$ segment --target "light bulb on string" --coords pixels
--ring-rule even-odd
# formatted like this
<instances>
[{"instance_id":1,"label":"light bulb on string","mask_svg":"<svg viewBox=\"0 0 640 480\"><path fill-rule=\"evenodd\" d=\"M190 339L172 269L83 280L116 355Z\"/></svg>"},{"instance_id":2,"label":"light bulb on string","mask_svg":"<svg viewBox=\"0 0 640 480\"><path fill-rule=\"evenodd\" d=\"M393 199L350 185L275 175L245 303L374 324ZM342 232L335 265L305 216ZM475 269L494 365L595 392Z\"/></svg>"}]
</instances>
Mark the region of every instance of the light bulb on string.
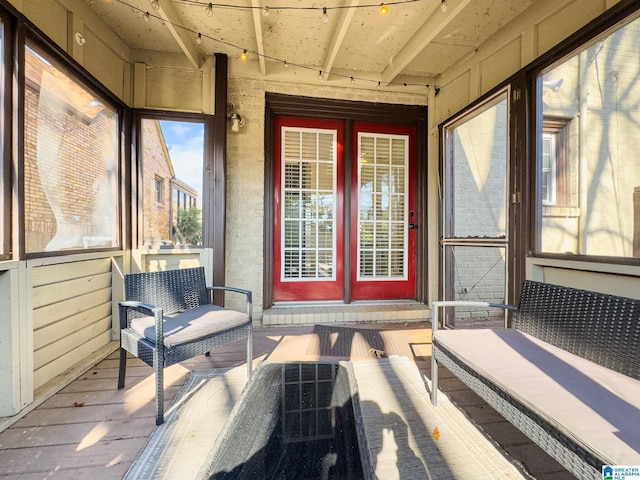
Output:
<instances>
[{"instance_id":1,"label":"light bulb on string","mask_svg":"<svg viewBox=\"0 0 640 480\"><path fill-rule=\"evenodd\" d=\"M287 61L286 60L282 63L284 64L284 68L288 68L288 66L289 66Z\"/></svg>"},{"instance_id":2,"label":"light bulb on string","mask_svg":"<svg viewBox=\"0 0 640 480\"><path fill-rule=\"evenodd\" d=\"M440 9L443 13L446 13L448 9L448 7L446 1L447 0L441 0L441 4Z\"/></svg>"},{"instance_id":3,"label":"light bulb on string","mask_svg":"<svg viewBox=\"0 0 640 480\"><path fill-rule=\"evenodd\" d=\"M247 51L246 49L241 53L240 58L243 62L247 61L248 57Z\"/></svg>"},{"instance_id":4,"label":"light bulb on string","mask_svg":"<svg viewBox=\"0 0 640 480\"><path fill-rule=\"evenodd\" d=\"M205 9L205 14L207 17L211 17L213 14L213 4L211 3L209 3L207 7Z\"/></svg>"},{"instance_id":5,"label":"light bulb on string","mask_svg":"<svg viewBox=\"0 0 640 480\"><path fill-rule=\"evenodd\" d=\"M202 34L200 33L198 33L196 40L196 44L199 45L202 43Z\"/></svg>"},{"instance_id":6,"label":"light bulb on string","mask_svg":"<svg viewBox=\"0 0 640 480\"><path fill-rule=\"evenodd\" d=\"M381 82L379 81L377 85L377 90L380 90L381 88Z\"/></svg>"},{"instance_id":7,"label":"light bulb on string","mask_svg":"<svg viewBox=\"0 0 640 480\"><path fill-rule=\"evenodd\" d=\"M145 15L144 13L143 18L145 22L149 22L150 20L150 16L149 12L145 12Z\"/></svg>"},{"instance_id":8,"label":"light bulb on string","mask_svg":"<svg viewBox=\"0 0 640 480\"><path fill-rule=\"evenodd\" d=\"M159 11L160 7L158 0L151 0L151 4L152 8L156 11Z\"/></svg>"},{"instance_id":9,"label":"light bulb on string","mask_svg":"<svg viewBox=\"0 0 640 480\"><path fill-rule=\"evenodd\" d=\"M263 16L267 17L270 13L269 7L267 6L265 6L262 11Z\"/></svg>"},{"instance_id":10,"label":"light bulb on string","mask_svg":"<svg viewBox=\"0 0 640 480\"><path fill-rule=\"evenodd\" d=\"M355 84L355 80L353 76L349 78L351 79L350 80L351 84Z\"/></svg>"},{"instance_id":11,"label":"light bulb on string","mask_svg":"<svg viewBox=\"0 0 640 480\"><path fill-rule=\"evenodd\" d=\"M318 78L319 80L323 80L322 73L321 69L320 71L319 69Z\"/></svg>"},{"instance_id":12,"label":"light bulb on string","mask_svg":"<svg viewBox=\"0 0 640 480\"><path fill-rule=\"evenodd\" d=\"M383 16L387 15L389 10L388 6L384 3L380 4L379 13L382 17Z\"/></svg>"},{"instance_id":13,"label":"light bulb on string","mask_svg":"<svg viewBox=\"0 0 640 480\"><path fill-rule=\"evenodd\" d=\"M328 24L329 22L329 18L327 12L327 8L325 7L323 7L322 21L324 24Z\"/></svg>"}]
</instances>

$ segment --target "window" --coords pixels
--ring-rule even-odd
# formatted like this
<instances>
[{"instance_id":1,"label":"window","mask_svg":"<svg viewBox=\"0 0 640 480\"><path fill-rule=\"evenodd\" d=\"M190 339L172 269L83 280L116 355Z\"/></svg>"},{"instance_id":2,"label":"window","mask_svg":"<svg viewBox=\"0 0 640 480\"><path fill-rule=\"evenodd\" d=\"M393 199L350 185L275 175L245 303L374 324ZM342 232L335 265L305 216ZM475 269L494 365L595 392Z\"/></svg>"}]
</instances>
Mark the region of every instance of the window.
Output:
<instances>
[{"instance_id":1,"label":"window","mask_svg":"<svg viewBox=\"0 0 640 480\"><path fill-rule=\"evenodd\" d=\"M143 213L143 244L148 246L171 247L178 245L202 245L202 218L205 124L197 121L179 121L142 118L141 124L142 165Z\"/></svg>"},{"instance_id":2,"label":"window","mask_svg":"<svg viewBox=\"0 0 640 480\"><path fill-rule=\"evenodd\" d=\"M570 151L568 131L571 123L567 120L555 120L545 119L543 130L541 150L541 174L542 204L546 206L570 206L572 197L570 178L571 173Z\"/></svg>"},{"instance_id":3,"label":"window","mask_svg":"<svg viewBox=\"0 0 640 480\"><path fill-rule=\"evenodd\" d=\"M541 181L542 185L542 200L543 204L556 204L556 164L557 160L556 143L556 135L544 132L543 136L542 159L542 177Z\"/></svg>"},{"instance_id":4,"label":"window","mask_svg":"<svg viewBox=\"0 0 640 480\"><path fill-rule=\"evenodd\" d=\"M155 177L155 198L156 204L161 205L163 205L164 201L163 200L163 179L159 177Z\"/></svg>"},{"instance_id":5,"label":"window","mask_svg":"<svg viewBox=\"0 0 640 480\"><path fill-rule=\"evenodd\" d=\"M538 144L538 183L536 249L543 253L568 254L605 257L640 257L640 201L633 200L640 183L640 164L637 160L640 149L638 130L640 123L640 63L630 60L640 58L640 19L636 17L613 29L544 71L538 77L537 99L539 119Z\"/></svg>"},{"instance_id":6,"label":"window","mask_svg":"<svg viewBox=\"0 0 640 480\"><path fill-rule=\"evenodd\" d=\"M48 55L33 45L26 45L25 50L24 135L24 209L25 253L54 252L119 246L118 189L119 167L119 116L112 106Z\"/></svg>"}]
</instances>

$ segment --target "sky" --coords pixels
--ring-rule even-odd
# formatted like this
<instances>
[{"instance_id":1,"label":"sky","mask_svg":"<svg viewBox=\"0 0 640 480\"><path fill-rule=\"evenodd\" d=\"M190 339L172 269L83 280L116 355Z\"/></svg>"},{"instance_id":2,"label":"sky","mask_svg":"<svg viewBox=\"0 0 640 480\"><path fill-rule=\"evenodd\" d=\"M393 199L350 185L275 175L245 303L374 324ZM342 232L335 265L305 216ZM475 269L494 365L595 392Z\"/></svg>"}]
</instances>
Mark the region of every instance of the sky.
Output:
<instances>
[{"instance_id":1,"label":"sky","mask_svg":"<svg viewBox=\"0 0 640 480\"><path fill-rule=\"evenodd\" d=\"M204 127L203 123L197 123L174 121L164 121L163 119L160 123L165 140L174 168L176 177L199 192L198 201L198 208L201 208L203 188L202 184L203 178Z\"/></svg>"}]
</instances>

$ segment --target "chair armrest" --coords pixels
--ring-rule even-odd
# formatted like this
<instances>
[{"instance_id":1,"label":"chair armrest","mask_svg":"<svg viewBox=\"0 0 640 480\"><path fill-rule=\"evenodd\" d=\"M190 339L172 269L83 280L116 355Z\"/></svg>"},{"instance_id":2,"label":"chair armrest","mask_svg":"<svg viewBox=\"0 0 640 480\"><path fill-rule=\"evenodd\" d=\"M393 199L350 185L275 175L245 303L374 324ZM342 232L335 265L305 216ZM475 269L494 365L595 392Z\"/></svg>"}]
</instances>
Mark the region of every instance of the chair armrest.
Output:
<instances>
[{"instance_id":1,"label":"chair armrest","mask_svg":"<svg viewBox=\"0 0 640 480\"><path fill-rule=\"evenodd\" d=\"M128 328L128 320L127 311L131 309L143 314L156 317L163 318L163 309L150 304L138 301L123 301L119 302L120 320L120 328Z\"/></svg>"},{"instance_id":2,"label":"chair armrest","mask_svg":"<svg viewBox=\"0 0 640 480\"><path fill-rule=\"evenodd\" d=\"M207 289L210 293L212 297L213 302L213 291L227 291L242 294L246 296L247 309L247 313L250 319L252 319L252 291L247 290L234 287L224 286L207 286Z\"/></svg>"},{"instance_id":3,"label":"chair armrest","mask_svg":"<svg viewBox=\"0 0 640 480\"><path fill-rule=\"evenodd\" d=\"M500 308L510 310L516 310L519 308L513 305L485 302L458 300L454 300L452 301L436 301L432 302L432 335L436 332L439 327L439 308L442 307L470 306L483 307Z\"/></svg>"}]
</instances>

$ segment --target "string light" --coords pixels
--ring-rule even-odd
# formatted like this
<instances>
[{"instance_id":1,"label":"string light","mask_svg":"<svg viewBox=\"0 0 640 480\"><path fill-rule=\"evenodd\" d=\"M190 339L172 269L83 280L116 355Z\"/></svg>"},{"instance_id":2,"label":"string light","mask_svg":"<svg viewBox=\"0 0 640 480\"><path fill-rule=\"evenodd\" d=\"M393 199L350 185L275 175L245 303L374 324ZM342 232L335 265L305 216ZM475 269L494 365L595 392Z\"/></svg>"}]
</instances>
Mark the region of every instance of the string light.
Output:
<instances>
[{"instance_id":1,"label":"string light","mask_svg":"<svg viewBox=\"0 0 640 480\"><path fill-rule=\"evenodd\" d=\"M441 0L441 4L440 9L443 13L446 13L448 9L448 7L446 1L447 0Z\"/></svg>"},{"instance_id":2,"label":"string light","mask_svg":"<svg viewBox=\"0 0 640 480\"><path fill-rule=\"evenodd\" d=\"M151 4L152 8L156 11L159 11L160 7L158 0L151 0Z\"/></svg>"},{"instance_id":3,"label":"string light","mask_svg":"<svg viewBox=\"0 0 640 480\"><path fill-rule=\"evenodd\" d=\"M382 17L383 16L387 15L389 10L388 6L384 3L380 4L379 13Z\"/></svg>"},{"instance_id":4,"label":"string light","mask_svg":"<svg viewBox=\"0 0 640 480\"><path fill-rule=\"evenodd\" d=\"M265 17L269 15L270 11L268 6L265 6L262 11L263 16L265 16Z\"/></svg>"},{"instance_id":5,"label":"string light","mask_svg":"<svg viewBox=\"0 0 640 480\"><path fill-rule=\"evenodd\" d=\"M329 18L327 12L327 8L325 7L323 7L322 21L324 24L328 24L329 22Z\"/></svg>"},{"instance_id":6,"label":"string light","mask_svg":"<svg viewBox=\"0 0 640 480\"><path fill-rule=\"evenodd\" d=\"M181 29L196 35L196 43L199 45L203 37L232 48L242 50L240 57L243 61L247 61L249 51L238 45L225 40L197 32L183 25L171 22L156 15L145 11L131 4L126 0L112 0L128 7L142 15L145 21L149 22L151 17L172 25L177 28ZM286 69L291 65L304 70L315 70L313 66L295 63L291 63L284 59L274 57L257 52L251 51L249 52L267 60L282 63ZM365 83L371 83L376 81L374 80L362 77L356 77L339 73L331 73L333 77L348 79L352 84L356 84L356 80ZM432 84L414 83L402 83L388 82L384 86L413 86L411 87L423 86L428 89L433 86ZM212 11L214 5L217 7L223 6L231 8L253 8L251 7L240 7L236 5L226 5L209 3L204 12ZM172 0L177 3L193 3L201 6L202 2L196 2L193 0ZM390 2L390 4L418 2L423 0L405 0L400 2ZM318 9L314 7L291 7L291 9L303 10ZM348 8L354 8L371 7L374 5L361 5L357 7L345 7ZM440 87L435 87L434 91L436 96L440 93ZM376 89L381 90L381 81L377 81ZM323 79L321 69L317 78ZM288 7L278 7L278 9L285 9ZM324 11L328 7L323 7ZM443 3L447 0L442 0Z\"/></svg>"},{"instance_id":7,"label":"string light","mask_svg":"<svg viewBox=\"0 0 640 480\"><path fill-rule=\"evenodd\" d=\"M211 17L213 14L213 4L211 3L209 3L207 7L205 9L205 14L207 17Z\"/></svg>"}]
</instances>

